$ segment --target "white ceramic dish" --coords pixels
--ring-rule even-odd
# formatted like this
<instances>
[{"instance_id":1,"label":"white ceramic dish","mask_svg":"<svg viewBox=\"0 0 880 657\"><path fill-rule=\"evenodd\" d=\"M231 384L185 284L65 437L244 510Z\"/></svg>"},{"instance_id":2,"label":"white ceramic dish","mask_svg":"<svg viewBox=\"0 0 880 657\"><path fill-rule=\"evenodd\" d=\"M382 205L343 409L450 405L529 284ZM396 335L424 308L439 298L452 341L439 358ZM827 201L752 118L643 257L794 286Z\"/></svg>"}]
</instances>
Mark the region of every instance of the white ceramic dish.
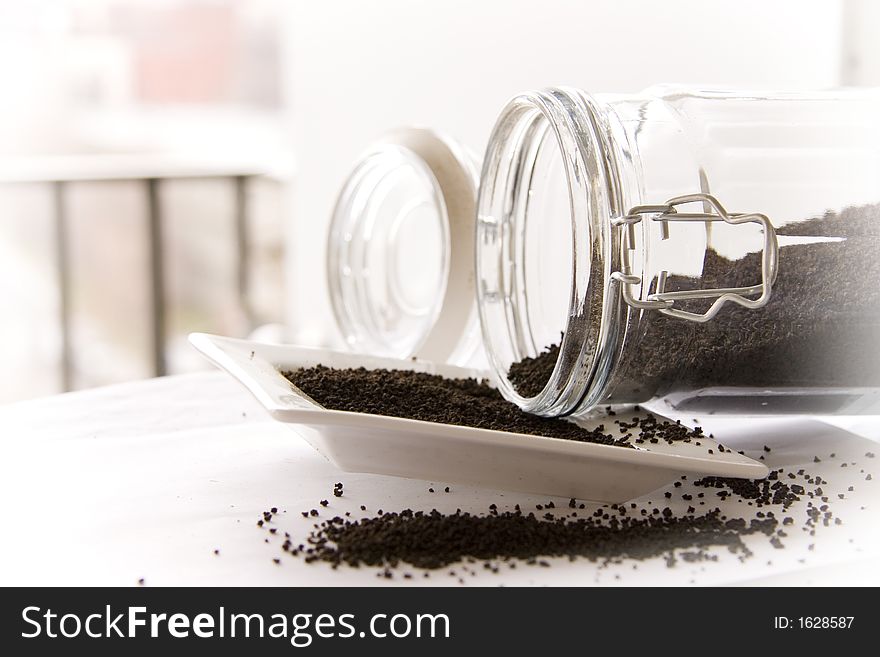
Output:
<instances>
[{"instance_id":1,"label":"white ceramic dish","mask_svg":"<svg viewBox=\"0 0 880 657\"><path fill-rule=\"evenodd\" d=\"M450 377L480 377L477 371L420 361L388 359L310 348L264 344L205 334L192 334L189 341L207 358L241 382L276 420L295 425L295 430L319 452L344 471L386 474L441 483L456 483L604 502L621 502L638 497L675 480L683 474L752 478L764 478L769 471L761 463L732 451L720 452L714 439L702 438L700 448L691 443L641 445L632 449L397 418L323 409L292 386L278 371L321 364L333 367L356 367L402 369L435 373ZM609 431L614 430L613 419L629 419L625 412L612 419L605 416L577 422L585 427L604 423Z\"/></svg>"}]
</instances>

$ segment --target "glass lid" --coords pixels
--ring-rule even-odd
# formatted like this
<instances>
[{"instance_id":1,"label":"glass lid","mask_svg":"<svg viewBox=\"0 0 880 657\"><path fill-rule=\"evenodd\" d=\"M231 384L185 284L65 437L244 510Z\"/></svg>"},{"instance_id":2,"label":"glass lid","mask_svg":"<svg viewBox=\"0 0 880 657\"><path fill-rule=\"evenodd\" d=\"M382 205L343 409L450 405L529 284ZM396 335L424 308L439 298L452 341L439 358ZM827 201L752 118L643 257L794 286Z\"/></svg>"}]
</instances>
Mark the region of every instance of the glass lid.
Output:
<instances>
[{"instance_id":1,"label":"glass lid","mask_svg":"<svg viewBox=\"0 0 880 657\"><path fill-rule=\"evenodd\" d=\"M350 350L400 358L414 356L446 363L459 344L471 319L474 296L473 281L474 208L478 173L473 160L453 142L429 130L411 128L396 131L375 144L360 158L341 190L333 213L328 241L328 282L336 322Z\"/></svg>"}]
</instances>

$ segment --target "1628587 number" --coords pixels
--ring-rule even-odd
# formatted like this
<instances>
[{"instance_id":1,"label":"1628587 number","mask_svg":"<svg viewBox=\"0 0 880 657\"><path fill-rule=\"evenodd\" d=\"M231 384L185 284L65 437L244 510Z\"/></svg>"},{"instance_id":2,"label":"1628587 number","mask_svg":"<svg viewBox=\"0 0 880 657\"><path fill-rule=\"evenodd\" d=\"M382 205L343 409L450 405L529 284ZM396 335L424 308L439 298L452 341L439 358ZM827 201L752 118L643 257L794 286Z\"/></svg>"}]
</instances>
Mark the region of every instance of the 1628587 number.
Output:
<instances>
[{"instance_id":1,"label":"1628587 number","mask_svg":"<svg viewBox=\"0 0 880 657\"><path fill-rule=\"evenodd\" d=\"M854 616L827 617L813 616L797 617L797 623L801 629L850 629L854 620Z\"/></svg>"}]
</instances>

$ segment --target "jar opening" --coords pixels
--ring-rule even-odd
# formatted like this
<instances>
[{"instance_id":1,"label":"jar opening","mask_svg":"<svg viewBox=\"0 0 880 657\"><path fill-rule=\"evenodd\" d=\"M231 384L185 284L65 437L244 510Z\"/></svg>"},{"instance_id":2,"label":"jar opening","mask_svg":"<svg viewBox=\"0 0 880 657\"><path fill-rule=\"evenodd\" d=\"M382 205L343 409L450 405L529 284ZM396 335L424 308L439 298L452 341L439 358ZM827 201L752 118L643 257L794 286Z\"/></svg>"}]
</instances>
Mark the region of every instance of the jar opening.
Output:
<instances>
[{"instance_id":1,"label":"jar opening","mask_svg":"<svg viewBox=\"0 0 880 657\"><path fill-rule=\"evenodd\" d=\"M499 117L487 147L478 202L477 241L478 306L486 351L501 394L528 412L550 416L566 415L598 402L616 343L615 325L606 319L617 309L616 297L609 292L609 272L617 260L610 220L619 209L617 174L609 154L611 137L594 100L578 90L553 89L520 95L509 102ZM511 365L524 362L546 379L524 385L519 377L511 375ZM536 363L536 358L554 343L559 346Z\"/></svg>"}]
</instances>

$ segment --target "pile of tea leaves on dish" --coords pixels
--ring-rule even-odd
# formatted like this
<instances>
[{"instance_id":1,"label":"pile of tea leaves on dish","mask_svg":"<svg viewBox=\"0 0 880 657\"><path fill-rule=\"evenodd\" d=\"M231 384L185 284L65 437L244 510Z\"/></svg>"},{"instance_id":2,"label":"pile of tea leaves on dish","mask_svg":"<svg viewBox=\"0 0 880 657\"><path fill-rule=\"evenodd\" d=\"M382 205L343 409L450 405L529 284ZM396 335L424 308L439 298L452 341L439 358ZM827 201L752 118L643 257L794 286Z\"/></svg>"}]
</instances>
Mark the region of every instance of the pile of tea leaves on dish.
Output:
<instances>
[{"instance_id":1,"label":"pile of tea leaves on dish","mask_svg":"<svg viewBox=\"0 0 880 657\"><path fill-rule=\"evenodd\" d=\"M609 432L604 424L588 429L567 420L537 416L523 411L485 382L474 379L452 379L433 374L401 370L353 368L333 368L320 365L286 372L282 374L300 391L326 409L372 414L515 433L542 436L631 448L633 443L689 441L699 438L703 432L647 414L635 424L625 425L618 422L617 437Z\"/></svg>"}]
</instances>

